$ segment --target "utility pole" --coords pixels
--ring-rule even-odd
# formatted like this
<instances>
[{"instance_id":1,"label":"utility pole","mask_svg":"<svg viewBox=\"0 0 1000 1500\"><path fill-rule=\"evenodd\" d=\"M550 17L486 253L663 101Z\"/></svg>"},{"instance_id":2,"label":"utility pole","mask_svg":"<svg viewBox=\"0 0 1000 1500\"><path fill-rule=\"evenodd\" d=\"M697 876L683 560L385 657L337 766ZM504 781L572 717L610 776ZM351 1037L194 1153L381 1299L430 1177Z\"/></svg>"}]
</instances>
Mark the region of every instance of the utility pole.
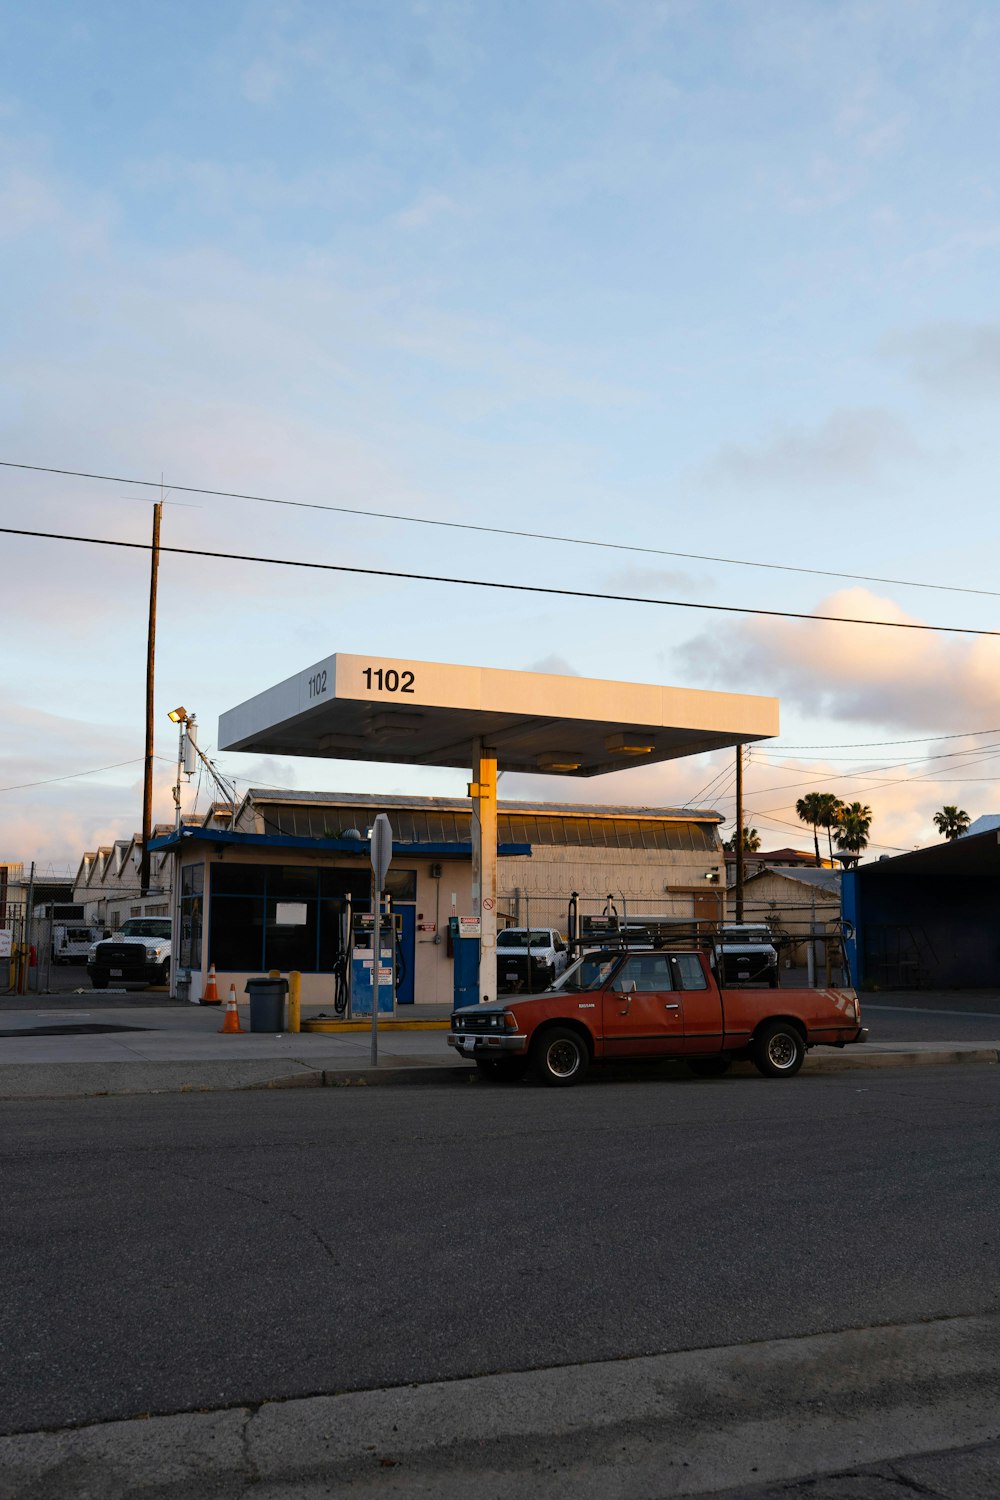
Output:
<instances>
[{"instance_id":1,"label":"utility pole","mask_svg":"<svg viewBox=\"0 0 1000 1500\"><path fill-rule=\"evenodd\" d=\"M142 827L142 853L140 867L140 892L143 897L148 893L150 864L149 844L151 837L154 736L154 685L156 606L162 506L162 501L154 503L153 518L147 647L146 680L145 755Z\"/></svg>"},{"instance_id":2,"label":"utility pole","mask_svg":"<svg viewBox=\"0 0 1000 1500\"><path fill-rule=\"evenodd\" d=\"M735 869L735 921L742 924L744 912L744 820L743 797L743 745L736 745L736 833L735 852L736 856Z\"/></svg>"}]
</instances>

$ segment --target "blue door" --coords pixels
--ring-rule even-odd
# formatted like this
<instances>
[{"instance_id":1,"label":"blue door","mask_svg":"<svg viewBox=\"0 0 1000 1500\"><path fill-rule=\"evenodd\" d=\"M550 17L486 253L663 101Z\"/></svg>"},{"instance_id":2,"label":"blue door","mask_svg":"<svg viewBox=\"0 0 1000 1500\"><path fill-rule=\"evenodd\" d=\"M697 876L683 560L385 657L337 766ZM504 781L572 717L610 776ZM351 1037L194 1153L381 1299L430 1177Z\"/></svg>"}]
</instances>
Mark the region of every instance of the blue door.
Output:
<instances>
[{"instance_id":1,"label":"blue door","mask_svg":"<svg viewBox=\"0 0 1000 1500\"><path fill-rule=\"evenodd\" d=\"M414 1001L414 987L416 915L415 905L409 904L395 905L394 911L401 919L400 953L397 960L401 957L403 972L397 983L397 1004L412 1005Z\"/></svg>"}]
</instances>

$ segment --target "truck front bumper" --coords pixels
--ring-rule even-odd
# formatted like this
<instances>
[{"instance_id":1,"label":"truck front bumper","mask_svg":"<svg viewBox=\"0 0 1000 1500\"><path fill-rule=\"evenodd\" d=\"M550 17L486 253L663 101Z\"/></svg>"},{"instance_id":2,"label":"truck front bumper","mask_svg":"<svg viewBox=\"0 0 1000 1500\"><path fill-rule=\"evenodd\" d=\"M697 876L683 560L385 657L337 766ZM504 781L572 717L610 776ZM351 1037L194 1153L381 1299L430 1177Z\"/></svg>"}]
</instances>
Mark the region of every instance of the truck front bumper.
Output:
<instances>
[{"instance_id":1,"label":"truck front bumper","mask_svg":"<svg viewBox=\"0 0 1000 1500\"><path fill-rule=\"evenodd\" d=\"M464 1033L448 1032L447 1044L457 1049L463 1056L477 1057L524 1054L527 1050L527 1036L519 1033L494 1035L482 1033Z\"/></svg>"},{"instance_id":2,"label":"truck front bumper","mask_svg":"<svg viewBox=\"0 0 1000 1500\"><path fill-rule=\"evenodd\" d=\"M87 973L92 982L95 977L104 983L113 982L119 984L156 984L163 978L163 963L133 966L123 965L87 965Z\"/></svg>"}]
</instances>

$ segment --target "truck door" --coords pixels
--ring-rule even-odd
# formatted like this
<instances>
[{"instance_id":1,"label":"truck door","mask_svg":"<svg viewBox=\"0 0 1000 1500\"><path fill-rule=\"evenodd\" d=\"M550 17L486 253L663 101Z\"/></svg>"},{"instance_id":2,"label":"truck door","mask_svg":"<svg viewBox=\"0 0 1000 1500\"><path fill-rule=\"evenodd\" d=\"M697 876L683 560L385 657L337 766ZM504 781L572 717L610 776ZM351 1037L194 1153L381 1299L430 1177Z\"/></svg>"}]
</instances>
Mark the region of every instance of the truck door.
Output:
<instances>
[{"instance_id":1,"label":"truck door","mask_svg":"<svg viewBox=\"0 0 1000 1500\"><path fill-rule=\"evenodd\" d=\"M674 997L682 1002L684 1042L683 1049L685 1053L717 1053L723 1046L722 1006L719 991L707 976L700 954L681 952L669 956L676 993Z\"/></svg>"},{"instance_id":2,"label":"truck door","mask_svg":"<svg viewBox=\"0 0 1000 1500\"><path fill-rule=\"evenodd\" d=\"M669 954L662 951L630 955L617 972L610 986L603 991L603 1026L606 1057L669 1055L683 1050L683 1017L680 994L674 992Z\"/></svg>"}]
</instances>

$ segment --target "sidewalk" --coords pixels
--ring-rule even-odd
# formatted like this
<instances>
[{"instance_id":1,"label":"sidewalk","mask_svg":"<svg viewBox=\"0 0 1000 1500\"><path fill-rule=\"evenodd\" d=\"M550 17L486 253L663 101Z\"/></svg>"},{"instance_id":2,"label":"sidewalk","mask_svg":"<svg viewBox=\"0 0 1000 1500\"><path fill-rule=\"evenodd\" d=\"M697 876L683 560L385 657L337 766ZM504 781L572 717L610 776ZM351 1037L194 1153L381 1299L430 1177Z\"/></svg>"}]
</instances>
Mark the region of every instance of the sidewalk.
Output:
<instances>
[{"instance_id":1,"label":"sidewalk","mask_svg":"<svg viewBox=\"0 0 1000 1500\"><path fill-rule=\"evenodd\" d=\"M319 1033L219 1035L224 1009L173 1003L103 1006L84 996L39 997L29 1010L0 1008L0 1100L321 1086L479 1082L475 1066L459 1059L446 1043L447 1014L437 1007L410 1007L398 1021L380 1021L377 1067L371 1066L370 1022L357 1022ZM815 1048L808 1055L802 1072L810 1074L906 1067L997 1063L1000 1059L1000 1037L986 1041L873 1042L844 1049ZM668 1064L638 1064L603 1075L615 1078L660 1076ZM303 1022L321 1014L321 1007L303 1009ZM243 1006L240 1024L250 1025Z\"/></svg>"}]
</instances>

